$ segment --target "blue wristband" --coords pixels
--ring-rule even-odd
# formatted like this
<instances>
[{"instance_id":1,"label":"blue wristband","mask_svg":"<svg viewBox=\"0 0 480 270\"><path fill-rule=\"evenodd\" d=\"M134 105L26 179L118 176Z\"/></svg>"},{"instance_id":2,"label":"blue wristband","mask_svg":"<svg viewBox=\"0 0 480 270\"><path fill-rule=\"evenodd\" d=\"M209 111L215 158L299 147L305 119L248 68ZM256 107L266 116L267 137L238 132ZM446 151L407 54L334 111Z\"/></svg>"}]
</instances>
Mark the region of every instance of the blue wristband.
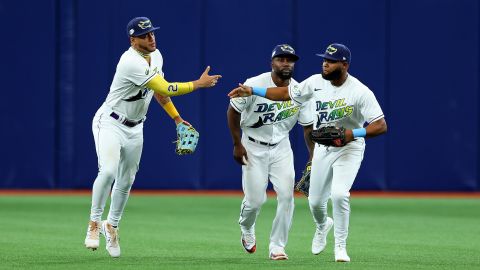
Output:
<instances>
[{"instance_id":1,"label":"blue wristband","mask_svg":"<svg viewBox=\"0 0 480 270\"><path fill-rule=\"evenodd\" d=\"M366 135L366 129L364 128L359 128L357 129L353 129L352 132L354 138L359 137L365 137Z\"/></svg>"},{"instance_id":2,"label":"blue wristband","mask_svg":"<svg viewBox=\"0 0 480 270\"><path fill-rule=\"evenodd\" d=\"M267 88L257 87L252 87L252 94L255 95L263 97L267 96L266 95Z\"/></svg>"}]
</instances>

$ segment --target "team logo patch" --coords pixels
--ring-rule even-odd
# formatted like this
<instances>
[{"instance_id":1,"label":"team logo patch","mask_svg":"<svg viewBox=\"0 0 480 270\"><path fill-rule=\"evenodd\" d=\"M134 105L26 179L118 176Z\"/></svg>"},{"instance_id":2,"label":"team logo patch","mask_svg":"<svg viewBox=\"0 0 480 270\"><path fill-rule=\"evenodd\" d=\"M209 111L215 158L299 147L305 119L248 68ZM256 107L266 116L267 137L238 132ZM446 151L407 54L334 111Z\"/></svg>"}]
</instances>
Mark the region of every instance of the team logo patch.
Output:
<instances>
[{"instance_id":1,"label":"team logo patch","mask_svg":"<svg viewBox=\"0 0 480 270\"><path fill-rule=\"evenodd\" d=\"M138 27L140 27L142 29L146 29L152 27L150 20L146 20L148 21L141 21L138 23Z\"/></svg>"},{"instance_id":2,"label":"team logo patch","mask_svg":"<svg viewBox=\"0 0 480 270\"><path fill-rule=\"evenodd\" d=\"M337 52L337 48L334 47L330 45L326 50L326 53L330 54L331 55L332 55Z\"/></svg>"},{"instance_id":3,"label":"team logo patch","mask_svg":"<svg viewBox=\"0 0 480 270\"><path fill-rule=\"evenodd\" d=\"M239 98L235 98L234 101L239 104L242 105L246 104L246 98L244 97L237 97Z\"/></svg>"},{"instance_id":4,"label":"team logo patch","mask_svg":"<svg viewBox=\"0 0 480 270\"><path fill-rule=\"evenodd\" d=\"M297 97L301 96L301 93L298 85L294 85L292 88L292 93Z\"/></svg>"},{"instance_id":5,"label":"team logo patch","mask_svg":"<svg viewBox=\"0 0 480 270\"><path fill-rule=\"evenodd\" d=\"M280 47L282 51L292 53L294 53L294 49L290 46L286 44L282 45L280 46L282 47Z\"/></svg>"}]
</instances>

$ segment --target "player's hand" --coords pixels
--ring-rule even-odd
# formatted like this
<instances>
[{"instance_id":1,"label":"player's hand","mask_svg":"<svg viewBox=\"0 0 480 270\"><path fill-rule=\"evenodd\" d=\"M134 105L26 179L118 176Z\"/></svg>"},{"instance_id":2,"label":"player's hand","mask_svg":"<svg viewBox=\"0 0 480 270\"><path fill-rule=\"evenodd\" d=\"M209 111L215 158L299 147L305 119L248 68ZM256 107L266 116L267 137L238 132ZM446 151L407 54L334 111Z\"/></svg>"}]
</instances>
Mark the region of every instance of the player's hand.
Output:
<instances>
[{"instance_id":1,"label":"player's hand","mask_svg":"<svg viewBox=\"0 0 480 270\"><path fill-rule=\"evenodd\" d=\"M245 97L251 96L253 91L251 87L243 85L244 84L239 84L239 87L236 88L229 92L228 95L230 98Z\"/></svg>"},{"instance_id":2,"label":"player's hand","mask_svg":"<svg viewBox=\"0 0 480 270\"><path fill-rule=\"evenodd\" d=\"M194 81L194 88L203 88L212 87L216 85L218 81L222 76L220 75L209 75L208 73L210 70L210 66L207 66L207 67L198 80Z\"/></svg>"},{"instance_id":3,"label":"player's hand","mask_svg":"<svg viewBox=\"0 0 480 270\"><path fill-rule=\"evenodd\" d=\"M241 143L237 145L234 145L233 154L235 161L241 165L247 165L248 163L248 158L247 153L243 145Z\"/></svg>"}]
</instances>

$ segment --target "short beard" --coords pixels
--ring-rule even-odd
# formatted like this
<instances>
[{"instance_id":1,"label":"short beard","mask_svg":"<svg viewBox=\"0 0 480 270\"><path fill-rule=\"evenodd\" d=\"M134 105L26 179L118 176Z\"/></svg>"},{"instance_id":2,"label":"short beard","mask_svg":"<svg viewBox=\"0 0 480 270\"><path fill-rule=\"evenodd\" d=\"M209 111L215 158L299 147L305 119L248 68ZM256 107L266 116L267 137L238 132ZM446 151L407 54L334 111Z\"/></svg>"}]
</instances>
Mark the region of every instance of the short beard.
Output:
<instances>
[{"instance_id":1,"label":"short beard","mask_svg":"<svg viewBox=\"0 0 480 270\"><path fill-rule=\"evenodd\" d=\"M145 51L149 52L148 53L148 54L153 52L156 50L154 49L152 50L150 49L146 46L140 46L142 45L138 46Z\"/></svg>"},{"instance_id":2,"label":"short beard","mask_svg":"<svg viewBox=\"0 0 480 270\"><path fill-rule=\"evenodd\" d=\"M340 69L336 69L328 74L324 74L322 71L322 77L326 80L331 81L335 81L340 79L342 75L342 70Z\"/></svg>"},{"instance_id":3,"label":"short beard","mask_svg":"<svg viewBox=\"0 0 480 270\"><path fill-rule=\"evenodd\" d=\"M283 71L281 70L276 70L274 71L277 76L282 80L285 81L291 79L291 78L293 74L293 70L288 71L288 70Z\"/></svg>"}]
</instances>

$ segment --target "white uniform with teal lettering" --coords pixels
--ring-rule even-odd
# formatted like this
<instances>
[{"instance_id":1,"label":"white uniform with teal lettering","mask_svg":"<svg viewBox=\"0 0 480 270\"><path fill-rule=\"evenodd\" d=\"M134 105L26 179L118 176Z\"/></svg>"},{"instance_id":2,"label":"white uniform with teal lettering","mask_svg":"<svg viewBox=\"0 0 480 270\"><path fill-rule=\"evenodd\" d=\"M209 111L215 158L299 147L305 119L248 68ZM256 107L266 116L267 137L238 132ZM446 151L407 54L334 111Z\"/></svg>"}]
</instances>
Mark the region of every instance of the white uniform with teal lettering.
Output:
<instances>
[{"instance_id":1,"label":"white uniform with teal lettering","mask_svg":"<svg viewBox=\"0 0 480 270\"><path fill-rule=\"evenodd\" d=\"M232 99L230 104L237 112L241 113L242 143L248 154L248 165L242 167L242 185L245 196L242 203L239 223L243 232L254 232L256 219L261 207L267 198L266 191L269 179L277 194L278 203L276 215L272 227L269 250L278 247L285 248L293 214L294 206L293 192L294 180L294 174L293 154L289 139L289 132L297 122L304 126L311 125L313 121L313 104L307 102L300 106L291 101L277 102L258 96L252 96ZM260 87L276 87L271 77L271 73L267 72L247 80L244 85ZM291 79L290 85L299 83Z\"/></svg>"},{"instance_id":2,"label":"white uniform with teal lettering","mask_svg":"<svg viewBox=\"0 0 480 270\"><path fill-rule=\"evenodd\" d=\"M327 217L327 202L331 197L333 208L335 245L344 247L348 236L349 216L350 212L349 193L363 159L365 144L364 138L358 138L343 147L328 147L316 145L312 162L311 179L309 194L309 200L310 208L317 226L322 229ZM365 122L370 123L385 117L372 91L353 76L349 75L344 83L339 87L333 86L330 81L324 80L321 74L317 74L310 77L298 85L289 87L289 93L292 100L299 104L315 101L315 110L314 129L328 125L332 125L349 129L362 128Z\"/></svg>"},{"instance_id":3,"label":"white uniform with teal lettering","mask_svg":"<svg viewBox=\"0 0 480 270\"><path fill-rule=\"evenodd\" d=\"M91 221L101 221L104 209L112 184L115 180L111 195L111 203L107 221L113 226L117 226L120 220L139 166L143 145L143 122L146 118L147 110L154 93L144 85L151 80L156 73L162 75L163 58L158 50L150 54L151 58L150 66L142 56L131 47L121 56L106 100L96 113L92 123L92 129L95 141L99 171L93 186L92 196ZM143 121L132 128L122 123L126 120L136 123ZM112 112L119 116L117 120L111 116Z\"/></svg>"}]
</instances>

